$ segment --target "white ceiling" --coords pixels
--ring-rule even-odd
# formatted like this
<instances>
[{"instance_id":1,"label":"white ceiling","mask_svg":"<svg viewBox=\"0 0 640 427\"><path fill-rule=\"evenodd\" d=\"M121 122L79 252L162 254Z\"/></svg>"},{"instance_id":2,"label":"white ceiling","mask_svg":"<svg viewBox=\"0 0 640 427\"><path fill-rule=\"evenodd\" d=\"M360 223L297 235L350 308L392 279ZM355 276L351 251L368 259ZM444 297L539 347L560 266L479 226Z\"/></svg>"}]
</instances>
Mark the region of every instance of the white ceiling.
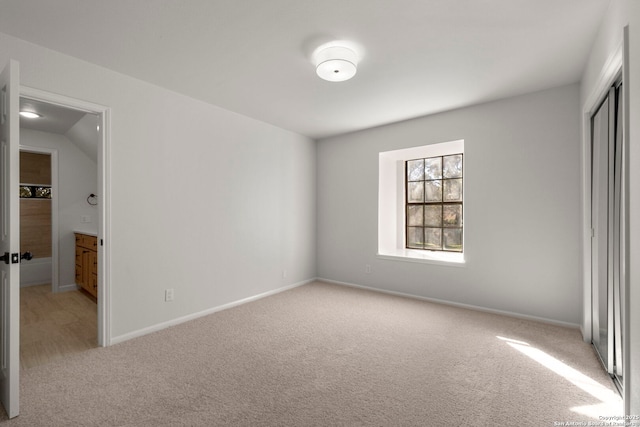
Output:
<instances>
[{"instance_id":1,"label":"white ceiling","mask_svg":"<svg viewBox=\"0 0 640 427\"><path fill-rule=\"evenodd\" d=\"M38 113L41 117L34 119L25 118L20 115L20 125L21 129L30 129L45 132L58 134L66 136L68 140L83 152L95 163L97 162L98 139L99 135L97 130L98 120L98 116L92 113L88 113L57 105L22 97L20 99L20 111L28 111Z\"/></svg>"},{"instance_id":2,"label":"white ceiling","mask_svg":"<svg viewBox=\"0 0 640 427\"><path fill-rule=\"evenodd\" d=\"M20 111L26 111L38 113L42 116L34 120L20 116L20 127L25 128L64 135L87 113L52 104L21 97L20 100Z\"/></svg>"},{"instance_id":3,"label":"white ceiling","mask_svg":"<svg viewBox=\"0 0 640 427\"><path fill-rule=\"evenodd\" d=\"M592 43L610 0L180 0L0 0L0 31L298 133L319 138L579 81ZM309 57L313 48L332 39L345 39L362 46L361 61L355 79L338 84L317 79Z\"/></svg>"}]
</instances>

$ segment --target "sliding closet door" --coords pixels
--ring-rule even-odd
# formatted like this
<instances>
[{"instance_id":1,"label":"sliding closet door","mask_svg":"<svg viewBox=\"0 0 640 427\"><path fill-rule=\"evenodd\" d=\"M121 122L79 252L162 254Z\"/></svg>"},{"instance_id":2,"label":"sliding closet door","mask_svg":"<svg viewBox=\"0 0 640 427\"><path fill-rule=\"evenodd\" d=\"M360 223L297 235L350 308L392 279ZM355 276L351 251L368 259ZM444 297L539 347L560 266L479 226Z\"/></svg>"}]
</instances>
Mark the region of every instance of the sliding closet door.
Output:
<instances>
[{"instance_id":1,"label":"sliding closet door","mask_svg":"<svg viewBox=\"0 0 640 427\"><path fill-rule=\"evenodd\" d=\"M608 271L608 197L609 117L609 98L607 97L592 118L592 235L592 331L593 343L608 371L609 369L608 332L609 320Z\"/></svg>"},{"instance_id":2,"label":"sliding closet door","mask_svg":"<svg viewBox=\"0 0 640 427\"><path fill-rule=\"evenodd\" d=\"M625 276L624 255L626 234L624 212L625 203L624 186L626 173L624 169L623 148L624 141L621 123L622 109L620 82L617 86L612 87L600 107L592 117L592 315L592 338L594 346L608 372L622 385L623 344L622 339L622 316Z\"/></svg>"},{"instance_id":3,"label":"sliding closet door","mask_svg":"<svg viewBox=\"0 0 640 427\"><path fill-rule=\"evenodd\" d=\"M626 278L624 261L625 255L625 247L627 231L625 227L624 207L626 202L624 195L624 187L626 172L624 168L622 121L622 88L621 83L616 89L614 122L610 121L614 131L613 141L614 151L613 165L614 169L613 201L613 237L612 241L613 247L612 263L613 269L613 284L612 299L613 312L611 316L614 323L610 329L613 334L613 369L611 373L616 375L621 381L623 369L622 344L623 307L625 282Z\"/></svg>"}]
</instances>

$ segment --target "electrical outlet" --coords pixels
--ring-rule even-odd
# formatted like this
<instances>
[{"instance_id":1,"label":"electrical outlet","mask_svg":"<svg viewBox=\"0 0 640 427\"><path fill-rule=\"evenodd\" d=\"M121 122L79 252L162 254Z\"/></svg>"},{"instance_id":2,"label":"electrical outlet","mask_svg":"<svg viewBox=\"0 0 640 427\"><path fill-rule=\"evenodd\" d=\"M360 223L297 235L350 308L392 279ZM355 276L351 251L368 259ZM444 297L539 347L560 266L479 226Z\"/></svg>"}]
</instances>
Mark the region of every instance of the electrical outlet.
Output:
<instances>
[{"instance_id":1,"label":"electrical outlet","mask_svg":"<svg viewBox=\"0 0 640 427\"><path fill-rule=\"evenodd\" d=\"M165 302L169 302L174 300L174 289L170 288L172 289L166 289L165 292Z\"/></svg>"},{"instance_id":2,"label":"electrical outlet","mask_svg":"<svg viewBox=\"0 0 640 427\"><path fill-rule=\"evenodd\" d=\"M364 269L366 274L370 274L371 272L371 265L367 264L366 264Z\"/></svg>"},{"instance_id":3,"label":"electrical outlet","mask_svg":"<svg viewBox=\"0 0 640 427\"><path fill-rule=\"evenodd\" d=\"M81 222L84 223L90 223L91 221L91 216L89 215L85 215L81 216Z\"/></svg>"}]
</instances>

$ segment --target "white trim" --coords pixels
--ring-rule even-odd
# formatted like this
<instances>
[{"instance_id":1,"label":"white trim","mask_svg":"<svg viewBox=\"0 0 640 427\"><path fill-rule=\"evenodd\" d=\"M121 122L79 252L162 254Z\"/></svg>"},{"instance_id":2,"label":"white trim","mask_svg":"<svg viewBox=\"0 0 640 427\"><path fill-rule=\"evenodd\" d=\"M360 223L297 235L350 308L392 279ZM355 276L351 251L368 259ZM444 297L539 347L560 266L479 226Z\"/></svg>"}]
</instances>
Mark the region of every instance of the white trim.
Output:
<instances>
[{"instance_id":1,"label":"white trim","mask_svg":"<svg viewBox=\"0 0 640 427\"><path fill-rule=\"evenodd\" d=\"M630 321L631 299L631 279L630 270L631 266L630 251L631 238L629 237L631 220L630 211L630 170L630 148L631 144L630 131L630 104L631 100L630 89L630 57L629 24L623 28L622 78L623 84L623 134L626 138L623 157L625 162L623 168L626 172L623 185L624 193L623 198L628 201L623 208L625 221L624 226L627 236L624 249L624 256L622 260L624 265L621 279L623 286L624 304L622 310L623 376L623 402L625 415L631 415L632 397L632 388L629 379L632 374L631 365L636 361L631 358L631 325ZM632 369L638 369L635 365Z\"/></svg>"},{"instance_id":2,"label":"white trim","mask_svg":"<svg viewBox=\"0 0 640 427\"><path fill-rule=\"evenodd\" d=\"M174 326L205 316L264 298L270 296L299 287L318 280L317 278L313 278L282 287L253 296L211 308L174 319L118 336L111 339L111 344L116 344L136 338Z\"/></svg>"},{"instance_id":3,"label":"white trim","mask_svg":"<svg viewBox=\"0 0 640 427\"><path fill-rule=\"evenodd\" d=\"M108 109L108 107L83 100L30 87L22 85L20 91L20 97L41 101L63 107L69 108L87 113L99 114Z\"/></svg>"},{"instance_id":4,"label":"white trim","mask_svg":"<svg viewBox=\"0 0 640 427\"><path fill-rule=\"evenodd\" d=\"M102 346L111 346L111 314L110 263L110 220L111 216L110 203L110 183L111 177L110 160L111 134L110 130L111 120L111 111L109 107L78 99L25 86L21 86L20 93L21 97L32 99L64 107L98 115L100 124L98 155L98 190L103 202L99 205L98 214L98 242L103 241L105 246L98 245L98 306L97 328L98 344Z\"/></svg>"},{"instance_id":5,"label":"white trim","mask_svg":"<svg viewBox=\"0 0 640 427\"><path fill-rule=\"evenodd\" d=\"M423 258L420 258L421 255L418 250L414 251L408 249L403 252L412 255L400 255L376 254L378 259L396 261L438 265L452 267L465 267L465 261L462 255L458 253L438 252L432 253L425 253ZM452 254L455 255L459 255L459 259L443 259L441 260L434 258L441 254L445 256Z\"/></svg>"},{"instance_id":6,"label":"white trim","mask_svg":"<svg viewBox=\"0 0 640 427\"><path fill-rule=\"evenodd\" d=\"M32 286L50 285L51 283L50 279L45 281L40 281L25 283L21 283L20 286L21 289L25 288L34 287ZM25 274L22 272L21 272L21 273Z\"/></svg>"},{"instance_id":7,"label":"white trim","mask_svg":"<svg viewBox=\"0 0 640 427\"><path fill-rule=\"evenodd\" d=\"M54 149L30 146L20 144L20 151L30 152L50 155L51 178L51 188L53 196L51 199L51 261L52 264L51 281L52 294L59 292L59 221L58 215L59 205L59 198L58 193L59 183L58 150Z\"/></svg>"},{"instance_id":8,"label":"white trim","mask_svg":"<svg viewBox=\"0 0 640 427\"><path fill-rule=\"evenodd\" d=\"M388 260L415 262L457 266L464 266L466 256L465 253L411 249L406 249L405 238L405 181L405 164L407 160L464 153L464 139L435 143L401 149L386 151L378 153L378 214L377 257ZM463 182L463 195L465 186L466 178Z\"/></svg>"},{"instance_id":9,"label":"white trim","mask_svg":"<svg viewBox=\"0 0 640 427\"><path fill-rule=\"evenodd\" d=\"M70 291L77 290L79 289L77 285L74 283L71 284L61 285L58 287L58 292L63 293L61 292L66 292Z\"/></svg>"},{"instance_id":10,"label":"white trim","mask_svg":"<svg viewBox=\"0 0 640 427\"><path fill-rule=\"evenodd\" d=\"M583 318L580 327L584 341L590 343L592 339L591 325L592 321L591 270L591 241L592 237L591 222L591 117L607 94L610 86L614 84L622 69L622 44L620 44L611 55L603 67L593 89L583 104L582 121L583 135L581 147L582 157L582 224L583 292Z\"/></svg>"},{"instance_id":11,"label":"white trim","mask_svg":"<svg viewBox=\"0 0 640 427\"><path fill-rule=\"evenodd\" d=\"M322 278L316 280L333 284L361 289L384 294L403 297L445 305L466 309L505 316L515 318L534 321L559 326L575 329L579 329L580 325L573 323L555 320L541 317L522 314L514 312L494 309L479 306L460 303L452 301L426 297L417 295L381 289L345 282L336 281Z\"/></svg>"},{"instance_id":12,"label":"white trim","mask_svg":"<svg viewBox=\"0 0 640 427\"><path fill-rule=\"evenodd\" d=\"M112 317L111 304L111 229L110 225L111 221L111 109L107 108L99 115L100 125L99 136L100 142L97 159L98 169L98 194L102 195L102 202L98 222L98 265L103 267L98 272L98 299L103 302L98 308L98 325L102 325L98 330L98 336L99 346L111 346L111 321Z\"/></svg>"}]
</instances>

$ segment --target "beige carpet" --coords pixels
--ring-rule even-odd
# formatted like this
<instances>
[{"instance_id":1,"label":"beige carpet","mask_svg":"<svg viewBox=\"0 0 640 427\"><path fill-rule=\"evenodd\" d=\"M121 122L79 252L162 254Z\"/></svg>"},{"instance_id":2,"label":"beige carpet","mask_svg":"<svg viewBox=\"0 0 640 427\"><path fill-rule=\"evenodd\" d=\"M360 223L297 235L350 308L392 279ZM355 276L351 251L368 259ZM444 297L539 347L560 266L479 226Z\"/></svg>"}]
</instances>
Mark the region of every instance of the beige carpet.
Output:
<instances>
[{"instance_id":1,"label":"beige carpet","mask_svg":"<svg viewBox=\"0 0 640 427\"><path fill-rule=\"evenodd\" d=\"M21 416L0 424L9 426L365 426L552 426L555 421L594 421L597 417L621 414L621 401L592 351L575 330L317 282L107 348L97 348L45 365L21 371Z\"/></svg>"}]
</instances>

